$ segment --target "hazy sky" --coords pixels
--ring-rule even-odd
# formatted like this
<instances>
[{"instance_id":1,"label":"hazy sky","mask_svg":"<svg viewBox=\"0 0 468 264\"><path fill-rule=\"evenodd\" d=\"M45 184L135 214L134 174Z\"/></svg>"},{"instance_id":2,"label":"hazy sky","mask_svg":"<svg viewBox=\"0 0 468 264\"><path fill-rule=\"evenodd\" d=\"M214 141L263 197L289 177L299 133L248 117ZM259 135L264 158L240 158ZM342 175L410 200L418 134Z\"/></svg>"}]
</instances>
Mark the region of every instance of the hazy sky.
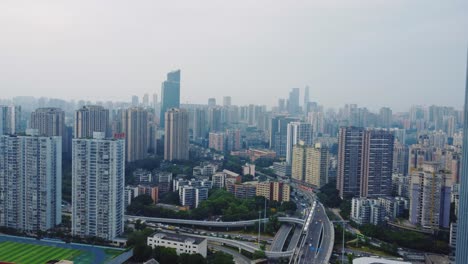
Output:
<instances>
[{"instance_id":1,"label":"hazy sky","mask_svg":"<svg viewBox=\"0 0 468 264\"><path fill-rule=\"evenodd\" d=\"M301 103L304 87L309 84L311 100L334 108L350 102L376 109L382 105L405 111L410 104L432 104L462 106L463 100L468 39L468 0L417 1L413 0L362 0L358 1L270 0L225 1L221 0L151 1L90 0L68 1L37 1L1 0L0 5L0 98L6 98L21 95L45 96L69 99L106 100L130 100L132 94L160 93L160 86L168 71L180 68L182 72L181 102L206 103L208 97L214 97L221 103L223 95L231 95L234 104L246 104L250 103L274 105L280 97L286 98L291 87L301 87Z\"/></svg>"}]
</instances>

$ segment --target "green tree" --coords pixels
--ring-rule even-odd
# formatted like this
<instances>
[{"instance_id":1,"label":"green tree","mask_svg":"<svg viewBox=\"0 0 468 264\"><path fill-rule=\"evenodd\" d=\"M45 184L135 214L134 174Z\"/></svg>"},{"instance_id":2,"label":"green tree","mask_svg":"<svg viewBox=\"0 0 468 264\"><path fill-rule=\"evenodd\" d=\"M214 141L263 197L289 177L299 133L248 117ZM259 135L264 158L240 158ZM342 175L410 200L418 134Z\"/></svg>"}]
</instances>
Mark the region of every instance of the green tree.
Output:
<instances>
[{"instance_id":1,"label":"green tree","mask_svg":"<svg viewBox=\"0 0 468 264\"><path fill-rule=\"evenodd\" d=\"M198 254L191 254L183 253L179 256L178 263L181 264L205 264L206 262L205 258L202 255Z\"/></svg>"},{"instance_id":2,"label":"green tree","mask_svg":"<svg viewBox=\"0 0 468 264\"><path fill-rule=\"evenodd\" d=\"M266 255L264 251L260 250L256 250L253 254L253 259L261 259L266 258Z\"/></svg>"},{"instance_id":3,"label":"green tree","mask_svg":"<svg viewBox=\"0 0 468 264\"><path fill-rule=\"evenodd\" d=\"M208 256L206 264L235 264L233 256L229 254L219 251L218 251L213 254Z\"/></svg>"},{"instance_id":4,"label":"green tree","mask_svg":"<svg viewBox=\"0 0 468 264\"><path fill-rule=\"evenodd\" d=\"M177 254L176 249L172 248L162 247L158 246L153 249L153 256L158 262L163 263L178 263L178 258L179 258Z\"/></svg>"}]
</instances>

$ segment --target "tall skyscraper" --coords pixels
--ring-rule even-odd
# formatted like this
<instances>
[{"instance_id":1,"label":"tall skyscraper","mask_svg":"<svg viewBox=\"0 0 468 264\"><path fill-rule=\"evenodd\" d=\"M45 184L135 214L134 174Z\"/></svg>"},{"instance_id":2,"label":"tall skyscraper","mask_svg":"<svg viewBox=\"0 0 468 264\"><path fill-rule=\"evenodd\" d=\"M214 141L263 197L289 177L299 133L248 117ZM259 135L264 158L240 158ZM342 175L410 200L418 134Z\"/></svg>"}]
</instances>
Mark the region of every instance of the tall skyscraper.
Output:
<instances>
[{"instance_id":1,"label":"tall skyscraper","mask_svg":"<svg viewBox=\"0 0 468 264\"><path fill-rule=\"evenodd\" d=\"M395 140L394 148L393 153L393 172L397 174L407 175L408 171L409 150L409 149L406 145L399 142L399 141Z\"/></svg>"},{"instance_id":2,"label":"tall skyscraper","mask_svg":"<svg viewBox=\"0 0 468 264\"><path fill-rule=\"evenodd\" d=\"M0 135L14 134L20 132L21 128L20 129L21 113L21 106L15 106L11 105L11 106L0 105Z\"/></svg>"},{"instance_id":3,"label":"tall skyscraper","mask_svg":"<svg viewBox=\"0 0 468 264\"><path fill-rule=\"evenodd\" d=\"M309 91L309 86L306 86L304 90L304 101L303 108L304 112L306 111L308 103L310 102Z\"/></svg>"},{"instance_id":4,"label":"tall skyscraper","mask_svg":"<svg viewBox=\"0 0 468 264\"><path fill-rule=\"evenodd\" d=\"M84 106L78 110L75 111L74 130L74 138L90 138L93 136L93 132L103 132L110 136L108 131L109 119L109 111L101 106L93 105L87 105L89 106Z\"/></svg>"},{"instance_id":5,"label":"tall skyscraper","mask_svg":"<svg viewBox=\"0 0 468 264\"><path fill-rule=\"evenodd\" d=\"M197 141L206 137L208 131L207 124L206 116L207 116L206 110L202 108L196 108L195 110L194 108L193 127L193 132L192 137L193 135L193 140Z\"/></svg>"},{"instance_id":6,"label":"tall skyscraper","mask_svg":"<svg viewBox=\"0 0 468 264\"><path fill-rule=\"evenodd\" d=\"M224 96L223 99L223 105L224 107L228 107L231 106L231 96Z\"/></svg>"},{"instance_id":7,"label":"tall skyscraper","mask_svg":"<svg viewBox=\"0 0 468 264\"><path fill-rule=\"evenodd\" d=\"M363 176L361 180L361 188L360 193L361 197L375 197L391 195L392 187L393 159L394 137L391 132L384 130L367 130L364 135L363 144L363 168L362 170Z\"/></svg>"},{"instance_id":8,"label":"tall skyscraper","mask_svg":"<svg viewBox=\"0 0 468 264\"><path fill-rule=\"evenodd\" d=\"M347 197L359 196L362 176L362 167L361 165L363 157L362 152L362 147L365 130L364 128L354 127L341 127L339 132L338 155L337 182L337 188L342 198Z\"/></svg>"},{"instance_id":9,"label":"tall skyscraper","mask_svg":"<svg viewBox=\"0 0 468 264\"><path fill-rule=\"evenodd\" d=\"M130 162L146 158L149 146L148 141L148 113L145 109L137 107L133 107L122 111L122 129L125 134L126 152L126 161Z\"/></svg>"},{"instance_id":10,"label":"tall skyscraper","mask_svg":"<svg viewBox=\"0 0 468 264\"><path fill-rule=\"evenodd\" d=\"M124 232L124 201L125 155L125 144L124 140L118 139L106 139L103 133L95 131L93 139L73 139L72 186L72 235L81 237L92 236L100 237L107 240L111 240Z\"/></svg>"},{"instance_id":11,"label":"tall skyscraper","mask_svg":"<svg viewBox=\"0 0 468 264\"><path fill-rule=\"evenodd\" d=\"M294 115L299 113L300 111L300 106L299 104L300 96L299 92L300 94L299 88L293 88L289 94L289 97L287 103L287 109L289 114Z\"/></svg>"},{"instance_id":12,"label":"tall skyscraper","mask_svg":"<svg viewBox=\"0 0 468 264\"><path fill-rule=\"evenodd\" d=\"M60 137L45 137L37 136L39 131L31 129L27 131L28 136L20 136L6 135L0 136L0 226L3 226L26 231L45 231L61 223L62 183L62 154Z\"/></svg>"},{"instance_id":13,"label":"tall skyscraper","mask_svg":"<svg viewBox=\"0 0 468 264\"><path fill-rule=\"evenodd\" d=\"M269 142L269 147L276 152L276 157L286 157L287 139L287 131L288 123L298 120L283 116L276 116L271 118L269 126L270 135Z\"/></svg>"},{"instance_id":14,"label":"tall skyscraper","mask_svg":"<svg viewBox=\"0 0 468 264\"><path fill-rule=\"evenodd\" d=\"M169 161L176 160L189 160L189 142L188 119L188 114L186 110L182 109L172 108L167 111L165 116L166 120L164 150L164 159Z\"/></svg>"},{"instance_id":15,"label":"tall skyscraper","mask_svg":"<svg viewBox=\"0 0 468 264\"><path fill-rule=\"evenodd\" d=\"M213 107L208 109L208 123L209 131L212 132L218 132L222 130L223 130L221 119L221 108L217 107Z\"/></svg>"},{"instance_id":16,"label":"tall skyscraper","mask_svg":"<svg viewBox=\"0 0 468 264\"><path fill-rule=\"evenodd\" d=\"M351 197L355 196L368 197L375 197L391 195L391 183L393 167L393 158L394 138L391 132L384 130L375 130L371 129L367 130L357 127L341 127L339 134L339 143L337 181L337 188L340 192L340 197Z\"/></svg>"},{"instance_id":17,"label":"tall skyscraper","mask_svg":"<svg viewBox=\"0 0 468 264\"><path fill-rule=\"evenodd\" d=\"M460 180L459 203L457 230L456 251L456 264L468 263L468 250L467 252L468 244L468 148L463 148L462 175ZM466 80L465 94L464 117L463 142L463 146L468 146L468 61L467 59Z\"/></svg>"},{"instance_id":18,"label":"tall skyscraper","mask_svg":"<svg viewBox=\"0 0 468 264\"><path fill-rule=\"evenodd\" d=\"M165 114L168 109L173 108L180 108L180 70L176 70L168 73L167 76L167 80L162 83L161 92L161 98L160 121L160 127L165 128Z\"/></svg>"},{"instance_id":19,"label":"tall skyscraper","mask_svg":"<svg viewBox=\"0 0 468 264\"><path fill-rule=\"evenodd\" d=\"M293 146L297 144L301 141L307 146L312 145L312 127L310 123L298 122L292 122L287 125L287 131L286 154L286 162L291 165L292 159Z\"/></svg>"}]
</instances>

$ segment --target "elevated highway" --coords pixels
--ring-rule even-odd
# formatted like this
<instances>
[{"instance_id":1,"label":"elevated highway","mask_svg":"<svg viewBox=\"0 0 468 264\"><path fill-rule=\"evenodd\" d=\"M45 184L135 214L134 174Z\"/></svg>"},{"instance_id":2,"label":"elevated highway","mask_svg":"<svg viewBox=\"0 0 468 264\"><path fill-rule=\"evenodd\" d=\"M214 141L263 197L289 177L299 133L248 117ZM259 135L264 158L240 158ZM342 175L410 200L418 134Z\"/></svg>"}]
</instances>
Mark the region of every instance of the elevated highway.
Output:
<instances>
[{"instance_id":1,"label":"elevated highway","mask_svg":"<svg viewBox=\"0 0 468 264\"><path fill-rule=\"evenodd\" d=\"M150 217L139 216L125 215L125 220L134 220L138 219L146 221L161 223L172 224L180 224L197 226L214 227L221 227L225 228L234 227L241 227L257 225L259 220L248 220L242 221L228 222L206 221L195 220L179 219L164 218ZM303 219L288 217L278 217L278 221L285 223L293 223L303 225L304 221ZM261 218L260 221L264 223L268 222L269 218Z\"/></svg>"}]
</instances>

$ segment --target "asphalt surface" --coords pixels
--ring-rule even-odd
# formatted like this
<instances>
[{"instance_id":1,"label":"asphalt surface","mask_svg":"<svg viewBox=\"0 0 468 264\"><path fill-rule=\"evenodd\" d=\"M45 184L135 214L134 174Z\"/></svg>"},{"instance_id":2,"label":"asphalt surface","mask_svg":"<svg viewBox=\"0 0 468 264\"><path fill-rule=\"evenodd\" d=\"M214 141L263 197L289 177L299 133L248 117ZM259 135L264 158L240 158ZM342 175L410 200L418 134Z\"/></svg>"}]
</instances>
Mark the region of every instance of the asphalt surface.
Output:
<instances>
[{"instance_id":1,"label":"asphalt surface","mask_svg":"<svg viewBox=\"0 0 468 264\"><path fill-rule=\"evenodd\" d=\"M295 230L294 231L293 235L288 246L287 251L294 250L296 247L299 241L301 234L302 229L301 226L296 226Z\"/></svg>"},{"instance_id":2,"label":"asphalt surface","mask_svg":"<svg viewBox=\"0 0 468 264\"><path fill-rule=\"evenodd\" d=\"M238 252L238 251L221 246L214 244L210 243L207 247L212 248L217 251L221 251L228 254L232 255L236 264L250 264L251 262L251 260Z\"/></svg>"},{"instance_id":3,"label":"asphalt surface","mask_svg":"<svg viewBox=\"0 0 468 264\"><path fill-rule=\"evenodd\" d=\"M292 225L288 224L283 224L280 228L276 234L274 239L270 248L270 251L282 251L283 248L286 240L293 227Z\"/></svg>"},{"instance_id":4,"label":"asphalt surface","mask_svg":"<svg viewBox=\"0 0 468 264\"><path fill-rule=\"evenodd\" d=\"M330 247L333 247L333 240L332 236L331 225L322 204L318 203L314 213L313 220L310 225L309 230L307 236L307 240L302 249L299 259L299 263L310 264L328 263L329 259L329 253Z\"/></svg>"}]
</instances>

